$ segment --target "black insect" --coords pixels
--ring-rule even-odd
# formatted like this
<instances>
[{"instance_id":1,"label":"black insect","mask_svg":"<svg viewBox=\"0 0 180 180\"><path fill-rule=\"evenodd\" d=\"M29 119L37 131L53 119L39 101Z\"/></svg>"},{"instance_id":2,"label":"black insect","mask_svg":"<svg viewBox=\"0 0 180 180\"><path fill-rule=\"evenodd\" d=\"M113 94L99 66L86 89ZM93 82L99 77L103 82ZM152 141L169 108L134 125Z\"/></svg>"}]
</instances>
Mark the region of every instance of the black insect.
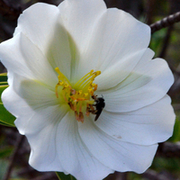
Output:
<instances>
[{"instance_id":1,"label":"black insect","mask_svg":"<svg viewBox=\"0 0 180 180\"><path fill-rule=\"evenodd\" d=\"M96 114L95 119L94 118L95 122L99 117L102 112L103 108L104 110L105 105L105 101L103 97L99 97L98 99L97 95L95 96L94 94L92 97L95 101L96 104L92 105L96 107L96 109L92 111L90 111L94 114Z\"/></svg>"}]
</instances>

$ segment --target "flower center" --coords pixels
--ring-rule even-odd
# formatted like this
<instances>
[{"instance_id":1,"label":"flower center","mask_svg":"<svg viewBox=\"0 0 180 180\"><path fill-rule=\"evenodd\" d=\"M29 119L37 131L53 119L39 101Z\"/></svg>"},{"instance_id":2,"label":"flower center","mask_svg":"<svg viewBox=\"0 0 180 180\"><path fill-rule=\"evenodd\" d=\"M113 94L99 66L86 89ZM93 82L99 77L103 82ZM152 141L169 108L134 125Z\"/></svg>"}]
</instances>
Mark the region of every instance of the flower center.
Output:
<instances>
[{"instance_id":1,"label":"flower center","mask_svg":"<svg viewBox=\"0 0 180 180\"><path fill-rule=\"evenodd\" d=\"M56 97L58 98L60 93L71 109L72 110L75 112L75 116L78 121L83 122L84 122L84 116L83 112L86 112L87 117L90 113L96 112L94 111L93 105L95 101L94 98L94 93L97 89L97 84L93 83L94 79L99 75L101 74L101 71L96 71L92 70L84 76L72 86L70 82L63 73L62 74L58 67L55 68L55 69L58 74L58 82L55 88ZM59 87L62 87L60 90Z\"/></svg>"}]
</instances>

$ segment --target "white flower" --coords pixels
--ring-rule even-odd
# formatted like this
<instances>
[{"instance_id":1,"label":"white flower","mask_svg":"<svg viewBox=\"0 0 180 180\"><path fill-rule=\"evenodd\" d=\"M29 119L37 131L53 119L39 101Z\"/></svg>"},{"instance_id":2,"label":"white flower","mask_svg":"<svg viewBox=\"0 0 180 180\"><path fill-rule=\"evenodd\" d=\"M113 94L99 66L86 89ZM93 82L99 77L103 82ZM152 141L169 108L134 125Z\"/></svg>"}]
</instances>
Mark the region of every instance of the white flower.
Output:
<instances>
[{"instance_id":1,"label":"white flower","mask_svg":"<svg viewBox=\"0 0 180 180\"><path fill-rule=\"evenodd\" d=\"M170 98L166 94L173 82L173 76L166 62L159 58L152 60L154 53L148 47L150 39L150 28L123 11L116 9L107 9L102 0L65 0L58 7L42 3L38 3L25 10L19 19L13 38L0 44L0 59L7 69L9 86L4 92L2 96L5 107L17 118L15 123L20 133L26 135L31 147L31 152L29 162L31 166L40 171L60 171L71 174L80 180L98 180L115 171L134 171L141 174L150 166L157 149L158 143L167 140L172 134L175 116L171 104ZM97 102L92 98L103 98L106 102L103 110L103 103L94 107ZM96 108L101 114L95 122L97 113Z\"/></svg>"}]
</instances>

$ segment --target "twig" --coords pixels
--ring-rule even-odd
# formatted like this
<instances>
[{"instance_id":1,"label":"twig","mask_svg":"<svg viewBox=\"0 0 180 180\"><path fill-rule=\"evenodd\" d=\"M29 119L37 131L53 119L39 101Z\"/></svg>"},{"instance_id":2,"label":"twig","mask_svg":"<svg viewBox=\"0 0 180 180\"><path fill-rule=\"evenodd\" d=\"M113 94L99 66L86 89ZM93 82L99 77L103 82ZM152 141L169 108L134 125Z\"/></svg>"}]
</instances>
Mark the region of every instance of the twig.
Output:
<instances>
[{"instance_id":1,"label":"twig","mask_svg":"<svg viewBox=\"0 0 180 180\"><path fill-rule=\"evenodd\" d=\"M163 28L173 25L175 23L180 21L180 11L176 13L168 16L169 17L166 17L161 20L154 23L150 25L151 28L151 32L152 34L157 31Z\"/></svg>"},{"instance_id":2,"label":"twig","mask_svg":"<svg viewBox=\"0 0 180 180\"><path fill-rule=\"evenodd\" d=\"M147 21L146 19L148 25L152 23L153 11L155 3L155 0L147 0L146 3L146 17Z\"/></svg>"},{"instance_id":3,"label":"twig","mask_svg":"<svg viewBox=\"0 0 180 180\"><path fill-rule=\"evenodd\" d=\"M169 44L171 35L173 28L173 26L169 26L165 37L164 40L161 51L159 57L164 58L165 58Z\"/></svg>"},{"instance_id":4,"label":"twig","mask_svg":"<svg viewBox=\"0 0 180 180\"><path fill-rule=\"evenodd\" d=\"M10 178L14 162L15 159L18 152L18 150L20 147L24 139L24 136L20 135L19 136L17 140L16 145L16 146L12 155L10 158L10 162L4 177L3 180L8 180Z\"/></svg>"}]
</instances>

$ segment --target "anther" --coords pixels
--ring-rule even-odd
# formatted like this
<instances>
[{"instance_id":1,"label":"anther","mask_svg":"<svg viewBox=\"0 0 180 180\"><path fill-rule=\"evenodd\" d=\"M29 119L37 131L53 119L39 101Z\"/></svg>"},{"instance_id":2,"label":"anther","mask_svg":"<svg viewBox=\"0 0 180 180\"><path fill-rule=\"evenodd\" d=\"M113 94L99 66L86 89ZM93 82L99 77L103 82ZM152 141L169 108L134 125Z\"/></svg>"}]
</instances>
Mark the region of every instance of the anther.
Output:
<instances>
[{"instance_id":1,"label":"anther","mask_svg":"<svg viewBox=\"0 0 180 180\"><path fill-rule=\"evenodd\" d=\"M58 67L54 69L58 74L58 82L55 88L56 98L57 96L58 99L60 92L65 101L69 106L72 111L74 111L76 120L80 122L84 122L84 117L83 111L85 111L84 113L86 113L87 117L92 111L93 107L94 99L92 99L93 96L95 91L97 90L97 84L93 83L94 79L102 72L98 71L94 72L94 70L92 70L84 76L72 86L71 84L64 74L60 71ZM61 90L60 88L61 86Z\"/></svg>"}]
</instances>

